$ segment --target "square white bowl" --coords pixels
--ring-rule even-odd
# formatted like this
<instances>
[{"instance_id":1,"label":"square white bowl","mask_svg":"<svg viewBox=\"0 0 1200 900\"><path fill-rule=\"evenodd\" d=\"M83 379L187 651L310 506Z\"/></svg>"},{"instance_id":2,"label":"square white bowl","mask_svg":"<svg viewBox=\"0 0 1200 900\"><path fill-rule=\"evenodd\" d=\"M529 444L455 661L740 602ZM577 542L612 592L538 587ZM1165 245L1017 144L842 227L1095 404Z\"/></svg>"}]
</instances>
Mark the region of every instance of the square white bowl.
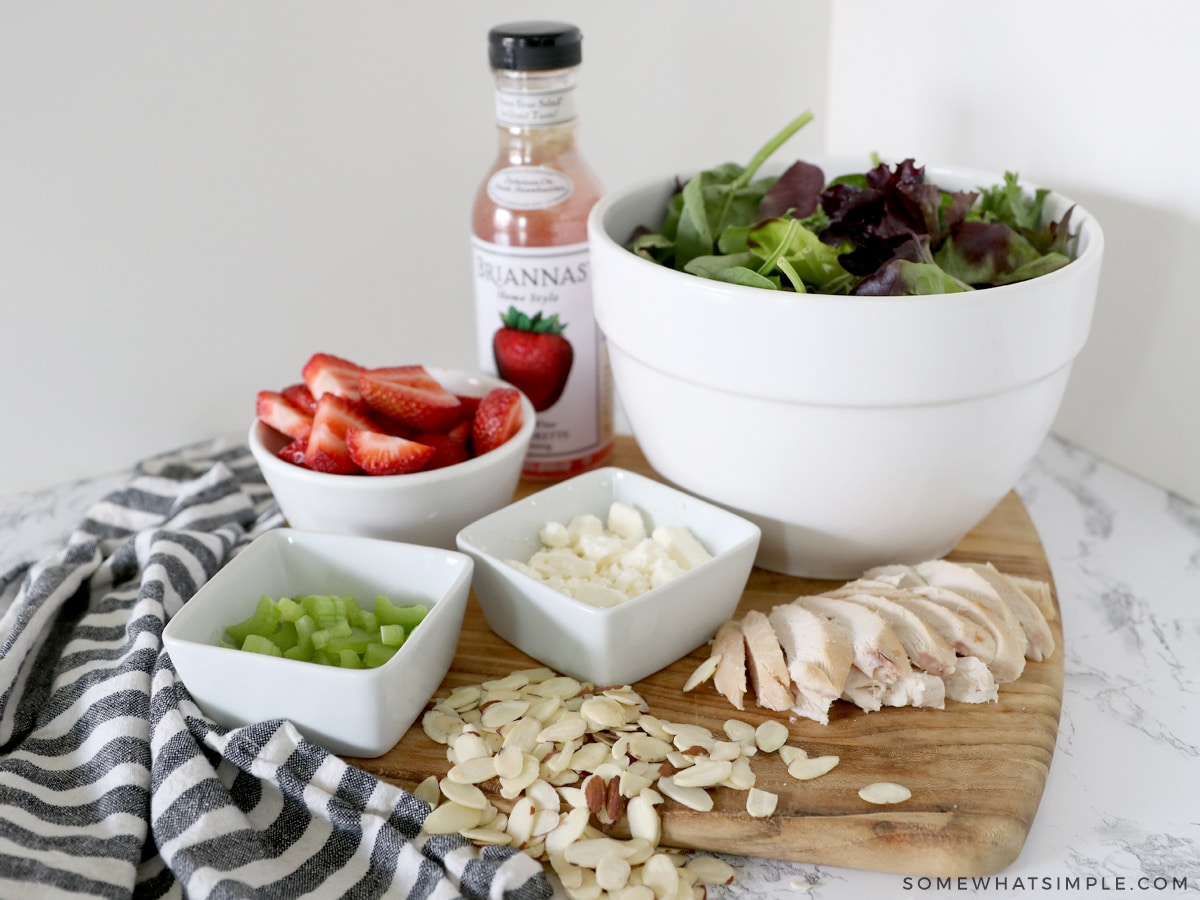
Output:
<instances>
[{"instance_id":1,"label":"square white bowl","mask_svg":"<svg viewBox=\"0 0 1200 900\"><path fill-rule=\"evenodd\" d=\"M306 738L337 754L369 757L381 755L395 745L414 721L447 673L457 645L474 567L472 559L459 552L370 538L282 529L267 532L251 543L196 592L164 628L164 644L182 681L204 713L228 728L276 718L289 719ZM251 616L261 595L275 599L315 593L350 594L366 605L383 593L396 605L425 604L429 612L387 664L371 669L346 669L220 647L225 627Z\"/></svg>"},{"instance_id":2,"label":"square white bowl","mask_svg":"<svg viewBox=\"0 0 1200 900\"><path fill-rule=\"evenodd\" d=\"M749 575L761 536L757 525L730 512L645 476L615 467L605 467L569 479L501 509L467 526L457 535L458 548L475 559L474 587L487 622L496 634L530 656L557 671L597 685L631 684L674 662L711 638L719 626L733 615ZM636 508L647 521L648 531L660 525L686 525L714 557L662 586L613 607L599 608L580 602L513 568L506 560L526 561L542 547L538 531L549 522L567 523L575 515L592 513L604 521L614 500Z\"/></svg>"}]
</instances>

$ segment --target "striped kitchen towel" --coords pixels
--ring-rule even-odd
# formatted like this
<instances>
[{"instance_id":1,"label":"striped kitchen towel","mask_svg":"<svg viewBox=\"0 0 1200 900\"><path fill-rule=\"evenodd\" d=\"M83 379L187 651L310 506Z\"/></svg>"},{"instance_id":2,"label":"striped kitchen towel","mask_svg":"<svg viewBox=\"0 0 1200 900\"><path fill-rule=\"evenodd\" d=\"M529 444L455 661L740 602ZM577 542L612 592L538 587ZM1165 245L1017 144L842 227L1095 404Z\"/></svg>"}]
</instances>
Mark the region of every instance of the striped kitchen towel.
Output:
<instances>
[{"instance_id":1,"label":"striped kitchen towel","mask_svg":"<svg viewBox=\"0 0 1200 900\"><path fill-rule=\"evenodd\" d=\"M104 897L275 898L477 897L538 898L552 894L540 864L524 855L500 848L480 850L457 836L422 837L419 827L430 807L407 792L375 779L301 737L290 723L279 719L229 731L205 718L178 679L161 641L164 624L206 580L261 532L283 524L277 507L246 447L216 441L164 455L138 465L128 484L95 505L58 553L0 575L0 898Z\"/></svg>"}]
</instances>

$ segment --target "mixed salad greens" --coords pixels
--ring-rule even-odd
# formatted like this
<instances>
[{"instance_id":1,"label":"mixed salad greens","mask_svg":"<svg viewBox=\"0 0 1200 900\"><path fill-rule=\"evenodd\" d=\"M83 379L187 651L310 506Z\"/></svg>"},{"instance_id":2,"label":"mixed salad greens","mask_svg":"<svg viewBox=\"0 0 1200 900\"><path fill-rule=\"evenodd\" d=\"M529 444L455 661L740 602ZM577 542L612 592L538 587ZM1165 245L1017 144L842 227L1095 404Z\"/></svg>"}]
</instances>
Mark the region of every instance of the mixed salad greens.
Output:
<instances>
[{"instance_id":1,"label":"mixed salad greens","mask_svg":"<svg viewBox=\"0 0 1200 900\"><path fill-rule=\"evenodd\" d=\"M1070 209L1059 219L1043 223L1044 188L1027 195L1014 173L1005 172L1004 183L971 191L948 191L926 181L923 168L909 158L893 166L878 161L868 172L839 175L828 182L820 167L798 160L778 176L755 177L759 169L774 152L813 117L806 111L768 141L745 167L731 162L702 172L676 187L659 232L639 227L627 245L630 250L654 262L706 278L767 289L850 295L904 295L958 292L1022 281L1059 269L1072 259L1075 236L1069 231Z\"/></svg>"}]
</instances>

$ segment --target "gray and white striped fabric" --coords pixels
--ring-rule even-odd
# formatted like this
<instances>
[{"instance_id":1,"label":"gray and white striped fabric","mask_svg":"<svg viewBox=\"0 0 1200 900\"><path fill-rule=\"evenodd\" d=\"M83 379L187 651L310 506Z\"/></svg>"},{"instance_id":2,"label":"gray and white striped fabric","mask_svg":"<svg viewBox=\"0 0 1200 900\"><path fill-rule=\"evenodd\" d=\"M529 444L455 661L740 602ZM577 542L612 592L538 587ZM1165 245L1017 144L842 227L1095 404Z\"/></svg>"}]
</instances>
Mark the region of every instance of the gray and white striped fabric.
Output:
<instances>
[{"instance_id":1,"label":"gray and white striped fabric","mask_svg":"<svg viewBox=\"0 0 1200 900\"><path fill-rule=\"evenodd\" d=\"M228 731L205 718L178 679L160 640L164 624L208 578L260 533L283 523L277 507L246 447L215 442L156 457L139 465L127 484L94 506L62 549L40 562L0 573L0 898L107 897L271 898L482 897L522 899L548 897L552 891L538 862L507 850L479 850L456 836L426 838L418 833L429 807L409 793L375 779L304 739L282 719Z\"/></svg>"}]
</instances>

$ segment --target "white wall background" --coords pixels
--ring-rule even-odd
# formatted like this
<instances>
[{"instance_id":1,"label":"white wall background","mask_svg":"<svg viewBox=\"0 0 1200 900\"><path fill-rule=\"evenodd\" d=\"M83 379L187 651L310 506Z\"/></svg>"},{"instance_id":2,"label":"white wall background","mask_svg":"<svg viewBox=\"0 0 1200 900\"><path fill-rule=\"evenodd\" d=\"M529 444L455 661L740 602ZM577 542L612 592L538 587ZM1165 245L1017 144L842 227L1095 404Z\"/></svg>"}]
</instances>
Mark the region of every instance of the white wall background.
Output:
<instances>
[{"instance_id":1,"label":"white wall background","mask_svg":"<svg viewBox=\"0 0 1200 900\"><path fill-rule=\"evenodd\" d=\"M495 152L492 83L486 60L486 31L499 22L527 18L563 18L582 27L581 139L587 156L607 186L748 156L787 119L811 106L819 117L792 145L800 153L817 153L823 141L829 3L762 0L746 12L709 0L632 0L480 3L328 2L85 3L60 0L4 0L0 8L0 375L6 394L0 422L0 495L126 468L139 458L217 434L245 431L252 418L255 391L295 381L308 354L325 349L374 366L410 362L475 367L467 224L471 198Z\"/></svg>"},{"instance_id":2,"label":"white wall background","mask_svg":"<svg viewBox=\"0 0 1200 900\"><path fill-rule=\"evenodd\" d=\"M1006 168L1072 197L1098 217L1106 234L1105 260L1091 337L1076 365L1054 430L1102 457L1200 503L1200 199L1200 118L1197 107L1200 61L1195 45L1200 29L1200 5L1190 0L1099 1L1083 4L1049 0L1008 0L1003 4L947 0L902 0L884 5L872 0L833 0L828 137L830 152L869 152L1003 172Z\"/></svg>"},{"instance_id":3,"label":"white wall background","mask_svg":"<svg viewBox=\"0 0 1200 900\"><path fill-rule=\"evenodd\" d=\"M255 391L294 380L302 360L318 348L377 365L406 361L474 365L466 239L470 199L494 149L485 31L498 21L545 16L575 21L585 32L581 135L587 156L610 188L660 173L744 158L792 114L811 107L818 119L788 146L795 155L868 152L997 170L1008 169L1073 196L1101 218L1108 242L1093 337L1077 364L1056 429L1102 456L1200 502L1200 364L1193 349L1200 327L1194 263L1200 241L1194 37L1200 30L1200 6L1189 0L1097 1L1086 8L1059 0L1011 0L1004 4L939 0L762 0L739 6L707 0L524 0L471 4L262 2L181 4L6 0L0 7L0 378L7 394L0 422L0 495L127 467L139 457L249 425Z\"/></svg>"}]
</instances>

